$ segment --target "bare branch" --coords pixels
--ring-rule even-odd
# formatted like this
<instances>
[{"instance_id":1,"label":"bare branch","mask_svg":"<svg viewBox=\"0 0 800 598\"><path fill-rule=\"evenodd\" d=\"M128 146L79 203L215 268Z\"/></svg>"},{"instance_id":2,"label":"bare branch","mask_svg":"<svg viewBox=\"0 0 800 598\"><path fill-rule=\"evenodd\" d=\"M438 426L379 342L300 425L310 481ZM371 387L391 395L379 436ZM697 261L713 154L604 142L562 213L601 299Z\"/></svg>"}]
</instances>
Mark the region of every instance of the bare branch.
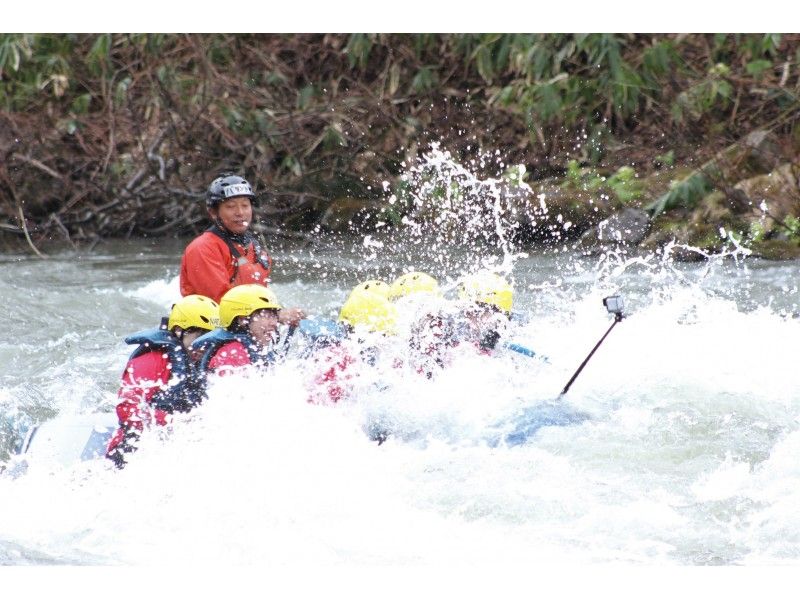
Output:
<instances>
[{"instance_id":1,"label":"bare branch","mask_svg":"<svg viewBox=\"0 0 800 598\"><path fill-rule=\"evenodd\" d=\"M38 160L37 159L22 155L15 152L11 154L11 158L20 160L29 164L56 179L63 181L64 177L60 174Z\"/></svg>"},{"instance_id":2,"label":"bare branch","mask_svg":"<svg viewBox=\"0 0 800 598\"><path fill-rule=\"evenodd\" d=\"M19 219L21 226L24 232L25 237L28 244L37 256L43 259L49 257L42 253L33 243L29 234L21 205L18 205L18 209Z\"/></svg>"}]
</instances>

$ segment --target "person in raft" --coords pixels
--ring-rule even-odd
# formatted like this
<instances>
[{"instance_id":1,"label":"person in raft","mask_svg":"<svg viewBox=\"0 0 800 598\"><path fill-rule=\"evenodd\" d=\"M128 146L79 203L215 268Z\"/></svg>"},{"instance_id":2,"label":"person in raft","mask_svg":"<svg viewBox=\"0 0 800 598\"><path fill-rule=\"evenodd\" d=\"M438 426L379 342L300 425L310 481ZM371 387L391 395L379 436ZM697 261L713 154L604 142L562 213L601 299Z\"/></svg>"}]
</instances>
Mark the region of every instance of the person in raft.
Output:
<instances>
[{"instance_id":1,"label":"person in raft","mask_svg":"<svg viewBox=\"0 0 800 598\"><path fill-rule=\"evenodd\" d=\"M334 340L312 355L312 369L316 372L309 384L309 403L328 404L335 403L351 395L355 380L365 367L374 367L382 356L388 338L396 334L397 310L387 297L389 286L381 281L370 280L357 285L350 293L340 310L338 322L341 332ZM392 360L392 367L400 367L400 362Z\"/></svg>"},{"instance_id":2,"label":"person in raft","mask_svg":"<svg viewBox=\"0 0 800 598\"><path fill-rule=\"evenodd\" d=\"M206 195L206 208L213 225L186 246L181 262L179 281L181 295L200 294L219 302L224 294L233 287L246 284L258 284L266 287L269 283L272 264L271 258L251 231L254 216L253 209L256 198L249 182L242 177L229 173L225 173L211 182ZM280 323L295 326L304 318L304 312L299 307L280 309Z\"/></svg>"},{"instance_id":3,"label":"person in raft","mask_svg":"<svg viewBox=\"0 0 800 598\"><path fill-rule=\"evenodd\" d=\"M445 357L450 348L457 344L455 329L456 312L443 297L437 280L425 272L415 271L400 275L390 286L389 297L405 316L403 330L407 331L407 339L409 350L409 364L419 373L431 379L437 371L446 367L447 363Z\"/></svg>"},{"instance_id":4,"label":"person in raft","mask_svg":"<svg viewBox=\"0 0 800 598\"><path fill-rule=\"evenodd\" d=\"M250 365L268 366L277 360L276 346L279 339L280 313L283 308L272 290L259 284L247 284L233 287L221 298L219 309L221 327L196 339L191 348L202 353L199 363L200 370L205 373L216 373L224 375L240 367Z\"/></svg>"},{"instance_id":5,"label":"person in raft","mask_svg":"<svg viewBox=\"0 0 800 598\"><path fill-rule=\"evenodd\" d=\"M187 412L202 401L203 393L202 379L195 366L195 358L200 356L189 351L191 343L205 333L219 325L219 312L217 303L209 298L198 295L189 295L176 302L160 327L136 333L125 338L127 344L138 345L131 355L123 373L116 410L119 422L119 427L109 442L106 455L120 469L126 464L125 455L136 450L136 443L144 427L152 424L165 425L169 415L175 412Z\"/></svg>"},{"instance_id":6,"label":"person in raft","mask_svg":"<svg viewBox=\"0 0 800 598\"><path fill-rule=\"evenodd\" d=\"M483 353L490 354L495 350L501 337L508 330L508 324L512 317L513 295L513 287L502 277L490 271L482 271L465 277L458 283L458 298L462 302L464 319L459 340L471 342Z\"/></svg>"}]
</instances>

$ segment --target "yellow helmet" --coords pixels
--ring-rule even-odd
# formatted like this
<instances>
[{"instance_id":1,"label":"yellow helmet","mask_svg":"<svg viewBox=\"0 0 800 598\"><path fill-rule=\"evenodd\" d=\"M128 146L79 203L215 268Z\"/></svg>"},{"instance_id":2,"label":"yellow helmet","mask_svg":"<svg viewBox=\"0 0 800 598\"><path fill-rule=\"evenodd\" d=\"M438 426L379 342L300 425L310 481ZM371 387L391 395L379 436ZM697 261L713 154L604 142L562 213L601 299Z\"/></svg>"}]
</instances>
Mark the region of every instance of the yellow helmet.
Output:
<instances>
[{"instance_id":1,"label":"yellow helmet","mask_svg":"<svg viewBox=\"0 0 800 598\"><path fill-rule=\"evenodd\" d=\"M355 286L351 291L351 295L359 293L363 291L369 291L374 292L388 298L390 290L390 286L385 282L381 280L367 280Z\"/></svg>"},{"instance_id":2,"label":"yellow helmet","mask_svg":"<svg viewBox=\"0 0 800 598\"><path fill-rule=\"evenodd\" d=\"M183 297L172 306L168 321L168 327L171 331L176 325L185 330L192 328L199 328L210 331L219 326L219 305L211 299L201 295L194 294Z\"/></svg>"},{"instance_id":3,"label":"yellow helmet","mask_svg":"<svg viewBox=\"0 0 800 598\"><path fill-rule=\"evenodd\" d=\"M391 334L395 333L396 319L396 308L386 297L377 292L366 290L354 290L342 306L339 316L339 322L348 324L353 327L361 327L369 331Z\"/></svg>"},{"instance_id":4,"label":"yellow helmet","mask_svg":"<svg viewBox=\"0 0 800 598\"><path fill-rule=\"evenodd\" d=\"M489 272L482 272L466 277L458 286L458 294L461 299L490 305L507 314L511 312L513 301L513 290L510 284L499 275Z\"/></svg>"},{"instance_id":5,"label":"yellow helmet","mask_svg":"<svg viewBox=\"0 0 800 598\"><path fill-rule=\"evenodd\" d=\"M415 293L422 292L435 294L439 295L439 286L437 280L431 276L423 272L410 272L399 277L392 283L388 295L390 299L395 299Z\"/></svg>"},{"instance_id":6,"label":"yellow helmet","mask_svg":"<svg viewBox=\"0 0 800 598\"><path fill-rule=\"evenodd\" d=\"M220 323L223 328L228 328L237 316L249 316L254 312L261 309L282 309L275 294L271 289L259 284L246 284L233 287L226 292L221 299L219 305Z\"/></svg>"}]
</instances>

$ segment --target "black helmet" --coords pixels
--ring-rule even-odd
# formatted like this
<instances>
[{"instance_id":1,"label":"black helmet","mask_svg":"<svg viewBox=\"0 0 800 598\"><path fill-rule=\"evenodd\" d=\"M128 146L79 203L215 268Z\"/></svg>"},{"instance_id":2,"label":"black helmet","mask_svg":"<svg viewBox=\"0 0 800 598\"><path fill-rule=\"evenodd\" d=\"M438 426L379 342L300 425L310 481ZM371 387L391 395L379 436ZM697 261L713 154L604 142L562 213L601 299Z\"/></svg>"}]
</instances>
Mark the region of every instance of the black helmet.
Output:
<instances>
[{"instance_id":1,"label":"black helmet","mask_svg":"<svg viewBox=\"0 0 800 598\"><path fill-rule=\"evenodd\" d=\"M226 200L233 197L246 196L253 202L255 196L248 181L241 177L233 174L225 174L212 181L207 191L206 204L208 208L214 207Z\"/></svg>"}]
</instances>

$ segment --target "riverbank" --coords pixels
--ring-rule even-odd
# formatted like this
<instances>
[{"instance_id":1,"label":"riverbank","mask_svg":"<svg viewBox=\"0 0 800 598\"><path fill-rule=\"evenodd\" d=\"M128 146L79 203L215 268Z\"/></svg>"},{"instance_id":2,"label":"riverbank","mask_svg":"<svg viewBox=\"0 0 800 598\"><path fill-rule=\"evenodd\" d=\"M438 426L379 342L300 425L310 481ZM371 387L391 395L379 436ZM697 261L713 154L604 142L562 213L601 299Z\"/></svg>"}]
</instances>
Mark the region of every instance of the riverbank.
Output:
<instances>
[{"instance_id":1,"label":"riverbank","mask_svg":"<svg viewBox=\"0 0 800 598\"><path fill-rule=\"evenodd\" d=\"M302 220L277 218L262 201L257 209L258 231L274 245L286 241L325 245L338 237L403 235L427 236L434 245L481 242L518 249L569 248L591 253L620 248L643 252L661 251L668 246L676 260L699 261L736 246L765 259L793 259L800 256L800 161L782 148L777 137L765 131L757 131L725 149L697 168L660 163L646 176L640 176L633 167L624 166L609 174L571 162L566 176L532 181L524 166L509 167L503 177L480 179L436 144L392 184L388 184L383 198L338 197L305 209ZM23 218L16 227L4 225L3 251L31 252L41 256L64 245L91 250L104 239L99 235L74 240L65 229L62 236L42 235L42 227ZM137 233L124 238L159 239L192 238L188 235ZM207 224L198 217L198 231Z\"/></svg>"},{"instance_id":2,"label":"riverbank","mask_svg":"<svg viewBox=\"0 0 800 598\"><path fill-rule=\"evenodd\" d=\"M57 242L88 248L106 238L191 237L207 225L203 196L210 179L222 170L235 171L249 178L262 198L259 215L267 233L311 237L322 231L368 234L370 227L445 220L457 228L485 216L487 230L474 232L489 240L495 215L507 222L510 239L531 248L581 240L588 249L630 229L629 245L652 249L674 241L715 252L728 235L773 258L796 255L800 210L796 171L800 146L800 34L631 35L610 34L326 35L2 34L0 55L17 57L0 65L0 249L22 245L34 254ZM435 146L479 181L504 180L505 186L474 197L457 176L451 189L432 180L409 180L409 172L421 172Z\"/></svg>"}]
</instances>

